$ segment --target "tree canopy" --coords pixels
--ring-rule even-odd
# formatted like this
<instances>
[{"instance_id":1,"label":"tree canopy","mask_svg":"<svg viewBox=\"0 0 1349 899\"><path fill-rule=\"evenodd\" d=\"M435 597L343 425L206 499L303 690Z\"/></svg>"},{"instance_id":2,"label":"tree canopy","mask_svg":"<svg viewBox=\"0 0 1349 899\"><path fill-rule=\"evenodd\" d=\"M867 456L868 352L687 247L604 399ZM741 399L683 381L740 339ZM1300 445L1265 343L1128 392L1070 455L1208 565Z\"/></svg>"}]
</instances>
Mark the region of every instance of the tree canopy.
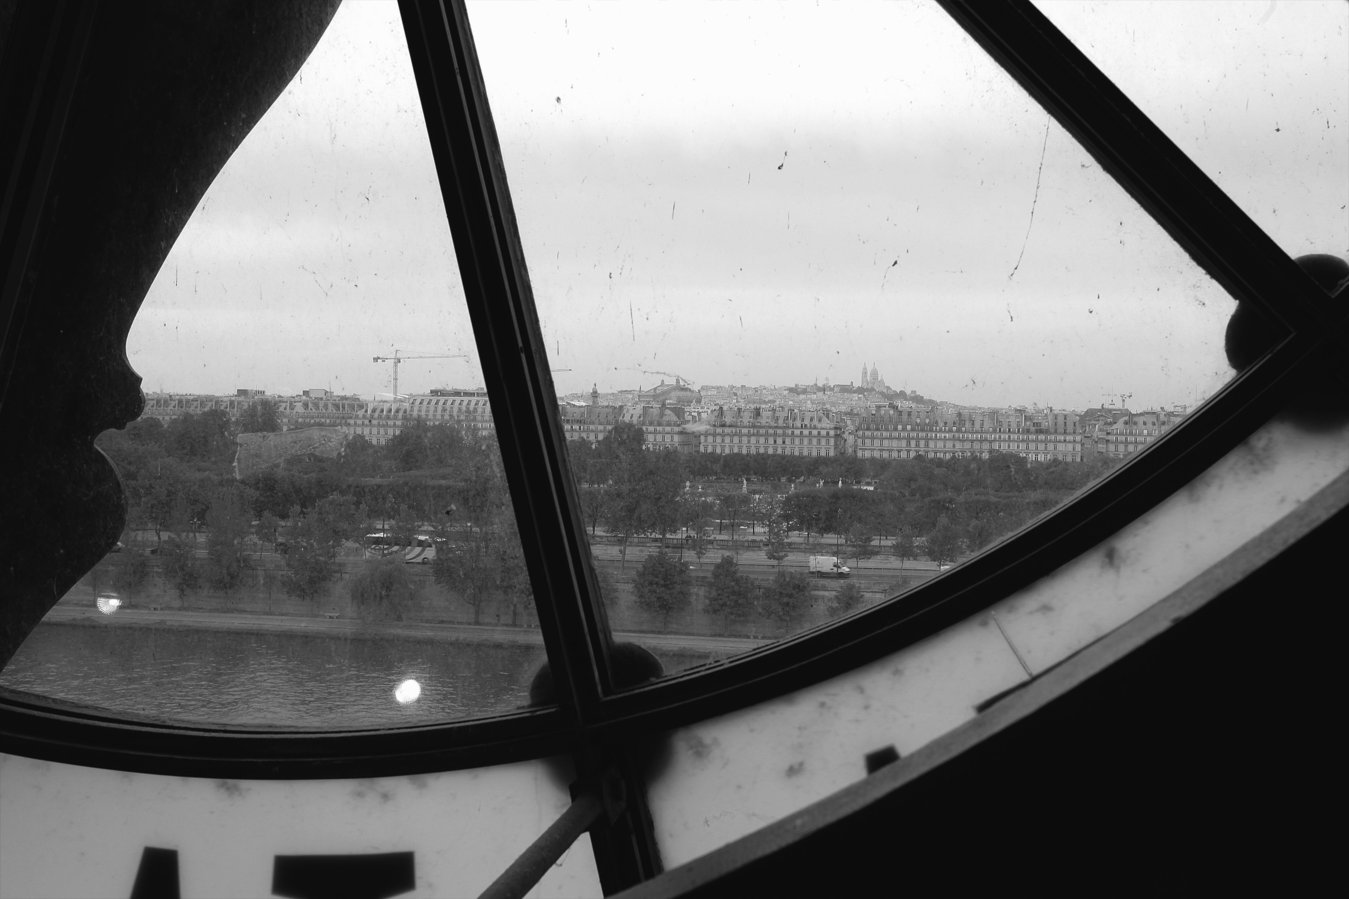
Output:
<instances>
[{"instance_id":1,"label":"tree canopy","mask_svg":"<svg viewBox=\"0 0 1349 899\"><path fill-rule=\"evenodd\" d=\"M751 617L755 610L757 584L750 578L740 573L735 557L731 555L723 555L720 561L713 567L709 581L706 607L707 613L723 618L727 623Z\"/></svg>"},{"instance_id":2,"label":"tree canopy","mask_svg":"<svg viewBox=\"0 0 1349 899\"><path fill-rule=\"evenodd\" d=\"M233 424L222 411L186 415L166 423L146 418L100 436L97 445L113 460L126 491L129 527L153 532L158 543L173 542L164 559L181 591L201 584L227 591L247 574L246 539L289 546L287 587L297 596L318 596L334 578L337 550L344 541L361 541L371 529L389 529L409 540L433 530L438 536L435 574L440 583L474 608L475 621L490 600L508 603L514 621L532 599L497 445L453 424L412 420L382 447L353 436L339 458L295 458L239 482L232 467L236 433L273 427L276 411L270 400L257 400ZM679 592L662 594L656 573L683 562L690 553L699 561L730 543L732 563L717 561L708 584L708 611L731 619L752 613L757 588L735 568L734 557L751 547L782 567L793 551L824 538L855 560L889 552L902 561L924 555L943 564L985 547L1029 523L1111 469L1115 460L1034 462L1013 453L993 453L987 458L878 460L843 456L821 457L670 452L645 447L643 428L622 421L596 445L570 442L566 451L577 482L581 518L594 538L621 543L623 559L635 538L678 536L679 550L641 563L642 602L665 618L677 613ZM204 531L204 561L195 557L198 536Z\"/></svg>"},{"instance_id":3,"label":"tree canopy","mask_svg":"<svg viewBox=\"0 0 1349 899\"><path fill-rule=\"evenodd\" d=\"M358 615L363 621L372 622L400 621L418 597L418 588L400 559L378 559L368 561L364 566L351 580L350 595Z\"/></svg>"},{"instance_id":4,"label":"tree canopy","mask_svg":"<svg viewBox=\"0 0 1349 899\"><path fill-rule=\"evenodd\" d=\"M635 577L635 598L639 606L662 617L663 623L667 625L671 615L687 608L691 600L691 581L686 566L662 550L646 557Z\"/></svg>"}]
</instances>

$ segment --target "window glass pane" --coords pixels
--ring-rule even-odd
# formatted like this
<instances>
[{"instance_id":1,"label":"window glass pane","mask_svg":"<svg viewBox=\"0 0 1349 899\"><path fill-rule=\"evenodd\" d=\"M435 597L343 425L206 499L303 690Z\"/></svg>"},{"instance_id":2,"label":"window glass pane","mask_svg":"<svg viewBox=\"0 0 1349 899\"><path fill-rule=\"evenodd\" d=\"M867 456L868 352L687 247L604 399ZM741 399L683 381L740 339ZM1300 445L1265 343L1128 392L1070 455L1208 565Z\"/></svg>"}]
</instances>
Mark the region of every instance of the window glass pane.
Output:
<instances>
[{"instance_id":1,"label":"window glass pane","mask_svg":"<svg viewBox=\"0 0 1349 899\"><path fill-rule=\"evenodd\" d=\"M166 260L129 336L129 358L146 385L146 413L123 432L107 432L98 439L126 483L130 521L120 545L56 605L0 677L0 685L113 709L181 720L312 728L421 723L519 708L544 655L439 189L396 4L345 4L302 71L223 168Z\"/></svg>"},{"instance_id":2,"label":"window glass pane","mask_svg":"<svg viewBox=\"0 0 1349 899\"><path fill-rule=\"evenodd\" d=\"M1344 253L1349 246L1349 18L1349 5L1333 0L1258 3L1215 0L1204 2L1042 2L1039 9L1061 30L1289 254Z\"/></svg>"},{"instance_id":3,"label":"window glass pane","mask_svg":"<svg viewBox=\"0 0 1349 899\"><path fill-rule=\"evenodd\" d=\"M1232 302L1061 128L934 5L849 3L533 6L474 4L469 7L562 407L562 417L612 627L679 667L739 651L912 589L1050 509L1164 433L1229 377L1221 340Z\"/></svg>"}]
</instances>

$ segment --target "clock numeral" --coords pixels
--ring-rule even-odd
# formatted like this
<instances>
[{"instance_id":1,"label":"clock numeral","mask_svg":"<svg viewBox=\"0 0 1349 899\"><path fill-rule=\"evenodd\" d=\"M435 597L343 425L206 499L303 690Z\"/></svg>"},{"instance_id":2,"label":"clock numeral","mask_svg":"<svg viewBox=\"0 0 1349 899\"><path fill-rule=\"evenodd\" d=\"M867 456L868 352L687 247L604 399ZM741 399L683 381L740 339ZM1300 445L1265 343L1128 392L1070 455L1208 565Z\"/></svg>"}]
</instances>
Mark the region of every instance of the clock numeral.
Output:
<instances>
[{"instance_id":1,"label":"clock numeral","mask_svg":"<svg viewBox=\"0 0 1349 899\"><path fill-rule=\"evenodd\" d=\"M340 896L349 899L384 899L415 889L414 852L397 852L392 853L355 855L277 855L274 862L272 889L274 895L291 899L333 899Z\"/></svg>"}]
</instances>

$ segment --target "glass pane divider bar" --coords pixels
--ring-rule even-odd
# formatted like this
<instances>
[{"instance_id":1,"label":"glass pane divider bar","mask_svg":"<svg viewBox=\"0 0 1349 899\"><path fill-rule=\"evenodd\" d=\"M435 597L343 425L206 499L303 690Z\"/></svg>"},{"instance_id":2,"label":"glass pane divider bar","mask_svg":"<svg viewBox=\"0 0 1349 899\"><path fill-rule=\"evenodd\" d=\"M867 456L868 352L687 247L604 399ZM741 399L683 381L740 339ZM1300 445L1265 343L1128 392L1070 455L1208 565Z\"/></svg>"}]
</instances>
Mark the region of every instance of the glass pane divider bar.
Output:
<instances>
[{"instance_id":1,"label":"glass pane divider bar","mask_svg":"<svg viewBox=\"0 0 1349 899\"><path fill-rule=\"evenodd\" d=\"M622 813L591 828L592 848L603 891L609 894L649 878L663 870L645 800L645 785L631 756L619 746L602 746L587 725L599 718L603 698L614 691L615 680L610 661L611 634L585 543L578 499L566 463L563 435L500 149L463 0L401 0L400 8L470 314L496 424L496 430L559 707L574 730L573 757L582 781L608 771L626 797Z\"/></svg>"},{"instance_id":2,"label":"glass pane divider bar","mask_svg":"<svg viewBox=\"0 0 1349 899\"><path fill-rule=\"evenodd\" d=\"M571 491L551 381L545 366L538 322L485 87L474 49L466 11L459 2L402 0L401 11L494 418L498 440L559 704L575 725L585 723L612 682L608 662L609 632L602 605L589 599L599 596L581 538L580 517Z\"/></svg>"}]
</instances>

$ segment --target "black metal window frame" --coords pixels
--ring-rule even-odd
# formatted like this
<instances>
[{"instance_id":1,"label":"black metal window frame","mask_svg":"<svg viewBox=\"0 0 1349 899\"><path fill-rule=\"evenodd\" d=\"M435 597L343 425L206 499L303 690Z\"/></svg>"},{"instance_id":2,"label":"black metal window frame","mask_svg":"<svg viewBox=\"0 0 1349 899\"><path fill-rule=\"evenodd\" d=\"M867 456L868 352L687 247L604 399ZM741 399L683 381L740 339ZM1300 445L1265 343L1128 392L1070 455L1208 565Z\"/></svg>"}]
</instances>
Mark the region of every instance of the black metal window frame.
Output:
<instances>
[{"instance_id":1,"label":"black metal window frame","mask_svg":"<svg viewBox=\"0 0 1349 899\"><path fill-rule=\"evenodd\" d=\"M951 17L1006 69L1236 300L1254 303L1284 330L1275 347L1147 451L1086 492L968 563L898 598L716 665L672 675L631 690L617 690L610 662L611 639L584 536L575 486L566 465L565 443L487 94L462 0L401 0L402 17L478 346L546 648L558 690L557 707L417 727L305 732L181 725L142 720L11 693L0 697L0 729L6 752L71 763L166 774L291 779L382 776L459 769L569 753L583 773L617 772L638 819L643 818L640 779L623 749L639 738L759 703L858 667L970 617L1077 556L1166 498L1238 444L1280 408L1295 378L1314 359L1342 345L1342 324L1330 312L1326 294L1057 29L1030 4L938 0ZM659 866L639 819L608 851L596 847L607 889L651 875Z\"/></svg>"}]
</instances>

